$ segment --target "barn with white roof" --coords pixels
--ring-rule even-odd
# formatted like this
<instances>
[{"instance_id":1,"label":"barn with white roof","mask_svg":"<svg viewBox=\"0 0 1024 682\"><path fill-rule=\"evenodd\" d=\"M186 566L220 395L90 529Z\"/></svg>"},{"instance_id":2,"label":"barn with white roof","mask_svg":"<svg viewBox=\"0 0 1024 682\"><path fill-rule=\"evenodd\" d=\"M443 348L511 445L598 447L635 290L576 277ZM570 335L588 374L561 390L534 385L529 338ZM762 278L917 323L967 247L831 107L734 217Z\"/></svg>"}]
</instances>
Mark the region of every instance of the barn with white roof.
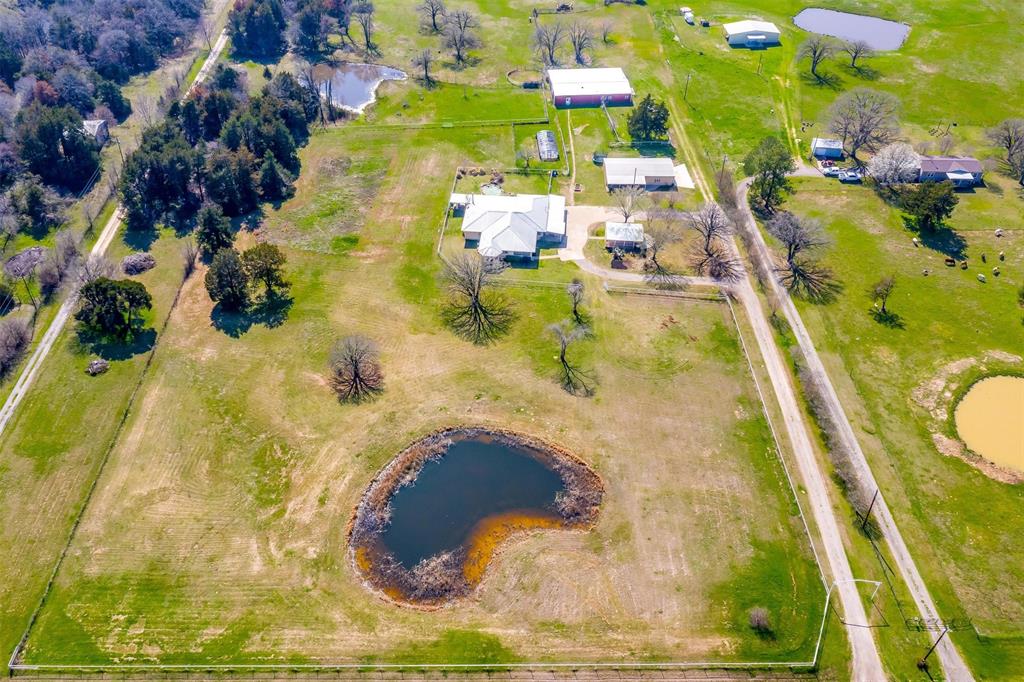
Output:
<instances>
[{"instance_id":1,"label":"barn with white roof","mask_svg":"<svg viewBox=\"0 0 1024 682\"><path fill-rule=\"evenodd\" d=\"M633 89L622 68L605 68L549 69L547 73L555 106L560 108L579 107L597 107L603 104L610 105L631 106L633 102Z\"/></svg>"},{"instance_id":2,"label":"barn with white roof","mask_svg":"<svg viewBox=\"0 0 1024 682\"><path fill-rule=\"evenodd\" d=\"M752 20L748 19L724 24L723 26L727 40L730 46L752 48L758 48L780 44L780 31L776 25L770 22L759 20Z\"/></svg>"}]
</instances>

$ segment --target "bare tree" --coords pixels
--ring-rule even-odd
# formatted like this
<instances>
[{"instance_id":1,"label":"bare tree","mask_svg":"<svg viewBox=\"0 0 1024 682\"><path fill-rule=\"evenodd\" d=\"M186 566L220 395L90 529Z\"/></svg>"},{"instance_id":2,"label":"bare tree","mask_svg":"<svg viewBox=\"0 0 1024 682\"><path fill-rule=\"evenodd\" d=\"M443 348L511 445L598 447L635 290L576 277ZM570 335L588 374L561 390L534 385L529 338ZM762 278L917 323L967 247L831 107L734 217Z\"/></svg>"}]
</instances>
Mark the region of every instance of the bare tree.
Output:
<instances>
[{"instance_id":1,"label":"bare tree","mask_svg":"<svg viewBox=\"0 0 1024 682\"><path fill-rule=\"evenodd\" d=\"M0 377L6 376L16 365L29 345L32 337L32 330L28 320L21 318L0 320Z\"/></svg>"},{"instance_id":2,"label":"bare tree","mask_svg":"<svg viewBox=\"0 0 1024 682\"><path fill-rule=\"evenodd\" d=\"M560 383L563 389L570 394L588 396L593 395L594 389L594 382L591 376L568 358L568 350L571 345L587 335L586 327L574 325L567 320L547 326L547 331L555 337L559 345Z\"/></svg>"},{"instance_id":3,"label":"bare tree","mask_svg":"<svg viewBox=\"0 0 1024 682\"><path fill-rule=\"evenodd\" d=\"M1003 150L1006 169L1018 180L1024 180L1024 119L1015 118L1004 120L986 131L989 141Z\"/></svg>"},{"instance_id":4,"label":"bare tree","mask_svg":"<svg viewBox=\"0 0 1024 682\"><path fill-rule=\"evenodd\" d=\"M199 248L193 240L190 238L183 243L181 250L182 262L182 280L186 280L194 273L199 255Z\"/></svg>"},{"instance_id":5,"label":"bare tree","mask_svg":"<svg viewBox=\"0 0 1024 682\"><path fill-rule=\"evenodd\" d=\"M479 27L479 21L470 11L462 9L452 11L447 14L443 30L445 46L452 51L457 65L466 63L468 56L468 51L481 45L479 38L475 35L475 29Z\"/></svg>"},{"instance_id":6,"label":"bare tree","mask_svg":"<svg viewBox=\"0 0 1024 682\"><path fill-rule=\"evenodd\" d=\"M615 211L622 216L623 222L629 222L631 218L644 209L647 204L647 193L645 188L640 185L625 185L617 187L611 192L615 205Z\"/></svg>"},{"instance_id":7,"label":"bare tree","mask_svg":"<svg viewBox=\"0 0 1024 682\"><path fill-rule=\"evenodd\" d=\"M644 244L646 252L646 259L645 266L652 284L659 286L674 288L679 286L675 273L658 259L665 247L680 241L683 235L683 225L682 214L670 209L656 208L648 211L644 229Z\"/></svg>"},{"instance_id":8,"label":"bare tree","mask_svg":"<svg viewBox=\"0 0 1024 682\"><path fill-rule=\"evenodd\" d=\"M860 40L844 42L842 50L850 57L850 67L856 69L858 60L873 57L875 53L874 49L866 41Z\"/></svg>"},{"instance_id":9,"label":"bare tree","mask_svg":"<svg viewBox=\"0 0 1024 682\"><path fill-rule=\"evenodd\" d=\"M831 106L829 130L834 134L840 137L854 159L859 161L856 153L863 149L872 151L894 140L899 130L898 122L899 102L895 96L865 88L857 88L840 96Z\"/></svg>"},{"instance_id":10,"label":"bare tree","mask_svg":"<svg viewBox=\"0 0 1024 682\"><path fill-rule=\"evenodd\" d=\"M889 275L882 278L876 282L869 288L868 293L879 314L884 316L889 314L887 307L887 303L895 288L896 282L895 275Z\"/></svg>"},{"instance_id":11,"label":"bare tree","mask_svg":"<svg viewBox=\"0 0 1024 682\"><path fill-rule=\"evenodd\" d=\"M920 166L920 160L917 153L910 144L903 142L897 142L886 145L867 163L868 173L879 185L884 187L895 184L901 184L913 181L917 178Z\"/></svg>"},{"instance_id":12,"label":"bare tree","mask_svg":"<svg viewBox=\"0 0 1024 682\"><path fill-rule=\"evenodd\" d=\"M612 31L614 30L614 23L610 20L605 20L600 26L600 33L602 42L607 45L611 42Z\"/></svg>"},{"instance_id":13,"label":"bare tree","mask_svg":"<svg viewBox=\"0 0 1024 682\"><path fill-rule=\"evenodd\" d=\"M593 48L593 33L591 28L587 23L579 21L574 21L570 26L568 30L569 39L574 51L574 57L577 64L584 66L588 63L587 53Z\"/></svg>"},{"instance_id":14,"label":"bare tree","mask_svg":"<svg viewBox=\"0 0 1024 682\"><path fill-rule=\"evenodd\" d=\"M434 82L430 72L431 67L435 60L433 51L429 48L425 48L413 58L412 62L414 66L421 69L424 82L427 87L431 86Z\"/></svg>"},{"instance_id":15,"label":"bare tree","mask_svg":"<svg viewBox=\"0 0 1024 682\"><path fill-rule=\"evenodd\" d=\"M558 64L558 54L566 37L566 29L564 25L558 22L548 25L541 24L538 20L531 40L541 62L545 66L553 66Z\"/></svg>"},{"instance_id":16,"label":"bare tree","mask_svg":"<svg viewBox=\"0 0 1024 682\"><path fill-rule=\"evenodd\" d=\"M708 249L714 241L723 239L731 233L731 226L727 216L720 206L716 202L712 201L702 205L697 211L687 214L687 225L700 235L702 241L701 248Z\"/></svg>"},{"instance_id":17,"label":"bare tree","mask_svg":"<svg viewBox=\"0 0 1024 682\"><path fill-rule=\"evenodd\" d=\"M485 344L505 334L509 329L515 317L511 305L500 294L493 291L496 277L506 267L503 261L492 259L483 259L476 254L460 253L445 260L443 274L449 293L449 298L442 312L443 321L458 335L476 344Z\"/></svg>"},{"instance_id":18,"label":"bare tree","mask_svg":"<svg viewBox=\"0 0 1024 682\"><path fill-rule=\"evenodd\" d=\"M353 11L353 15L360 27L362 31L364 42L364 47L367 53L371 53L375 51L375 45L373 41L375 8L372 2L365 0L357 5Z\"/></svg>"},{"instance_id":19,"label":"bare tree","mask_svg":"<svg viewBox=\"0 0 1024 682\"><path fill-rule=\"evenodd\" d=\"M145 127L151 127L156 124L160 116L159 109L154 99L149 96L143 96L135 103L133 103L133 109L138 115Z\"/></svg>"},{"instance_id":20,"label":"bare tree","mask_svg":"<svg viewBox=\"0 0 1024 682\"><path fill-rule=\"evenodd\" d=\"M836 53L837 48L835 42L825 36L813 34L800 45L797 55L798 60L808 59L810 62L810 73L821 81L821 77L817 71L822 62L831 57Z\"/></svg>"},{"instance_id":21,"label":"bare tree","mask_svg":"<svg viewBox=\"0 0 1024 682\"><path fill-rule=\"evenodd\" d=\"M101 277L112 278L116 277L118 269L116 264L112 261L104 256L99 254L91 254L88 258L80 262L75 274L76 286L82 286Z\"/></svg>"},{"instance_id":22,"label":"bare tree","mask_svg":"<svg viewBox=\"0 0 1024 682\"><path fill-rule=\"evenodd\" d=\"M742 273L742 264L733 256L733 250L725 240L732 232L732 227L724 210L716 202L708 202L701 206L697 211L687 214L687 223L700 237L699 241L693 245L690 255L691 266L700 275L706 275L717 279L731 281L737 279Z\"/></svg>"},{"instance_id":23,"label":"bare tree","mask_svg":"<svg viewBox=\"0 0 1024 682\"><path fill-rule=\"evenodd\" d=\"M418 7L418 10L423 17L424 24L428 26L430 30L436 33L441 32L446 12L446 8L442 0L423 0Z\"/></svg>"},{"instance_id":24,"label":"bare tree","mask_svg":"<svg viewBox=\"0 0 1024 682\"><path fill-rule=\"evenodd\" d=\"M0 253L6 252L11 240L15 238L20 231L20 227L17 215L17 211L12 203L9 193L0 194L0 236L3 240L2 247L0 247Z\"/></svg>"},{"instance_id":25,"label":"bare tree","mask_svg":"<svg viewBox=\"0 0 1024 682\"><path fill-rule=\"evenodd\" d=\"M769 233L781 242L786 250L785 261L789 266L796 262L799 256L808 254L831 243L818 220L806 218L801 218L788 211L779 211L768 221L766 226Z\"/></svg>"},{"instance_id":26,"label":"bare tree","mask_svg":"<svg viewBox=\"0 0 1024 682\"><path fill-rule=\"evenodd\" d=\"M213 27L209 17L201 13L197 21L197 26L200 34L203 38L208 51L212 51L212 39Z\"/></svg>"},{"instance_id":27,"label":"bare tree","mask_svg":"<svg viewBox=\"0 0 1024 682\"><path fill-rule=\"evenodd\" d=\"M584 299L585 290L584 285L581 280L574 278L568 286L566 290L571 302L573 318L578 325L583 326L586 324L585 316L580 309L580 307Z\"/></svg>"},{"instance_id":28,"label":"bare tree","mask_svg":"<svg viewBox=\"0 0 1024 682\"><path fill-rule=\"evenodd\" d=\"M380 393L384 387L384 379L377 346L371 339L358 335L352 335L339 340L332 349L329 361L330 373L328 383L342 402L360 402Z\"/></svg>"},{"instance_id":29,"label":"bare tree","mask_svg":"<svg viewBox=\"0 0 1024 682\"><path fill-rule=\"evenodd\" d=\"M755 607L750 610L749 615L749 626L760 636L770 636L772 632L768 611L762 607Z\"/></svg>"},{"instance_id":30,"label":"bare tree","mask_svg":"<svg viewBox=\"0 0 1024 682\"><path fill-rule=\"evenodd\" d=\"M831 269L810 258L798 258L788 267L783 270L779 281L794 295L803 297L812 302L821 303L833 300L840 287Z\"/></svg>"}]
</instances>

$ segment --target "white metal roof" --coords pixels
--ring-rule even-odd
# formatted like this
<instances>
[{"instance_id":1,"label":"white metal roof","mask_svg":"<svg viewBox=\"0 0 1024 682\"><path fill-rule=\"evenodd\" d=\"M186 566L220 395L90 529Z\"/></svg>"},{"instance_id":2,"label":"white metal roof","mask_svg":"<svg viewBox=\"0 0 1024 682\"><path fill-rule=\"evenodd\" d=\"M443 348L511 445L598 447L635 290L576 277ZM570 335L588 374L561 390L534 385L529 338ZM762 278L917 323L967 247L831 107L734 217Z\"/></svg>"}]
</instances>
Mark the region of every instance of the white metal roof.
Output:
<instances>
[{"instance_id":1,"label":"white metal roof","mask_svg":"<svg viewBox=\"0 0 1024 682\"><path fill-rule=\"evenodd\" d=\"M820 149L843 149L843 144L841 140L829 138L818 138L816 137L812 139L811 150Z\"/></svg>"},{"instance_id":2,"label":"white metal roof","mask_svg":"<svg viewBox=\"0 0 1024 682\"><path fill-rule=\"evenodd\" d=\"M605 241L642 242L644 238L644 229L642 224L637 223L605 222Z\"/></svg>"},{"instance_id":3,"label":"white metal roof","mask_svg":"<svg viewBox=\"0 0 1024 682\"><path fill-rule=\"evenodd\" d=\"M637 157L633 158L605 158L604 166L607 185L636 185L648 184L647 178L674 178L676 173L672 159L665 157Z\"/></svg>"},{"instance_id":4,"label":"white metal roof","mask_svg":"<svg viewBox=\"0 0 1024 682\"><path fill-rule=\"evenodd\" d=\"M607 68L549 69L547 73L552 90L554 96L605 95L633 94L633 90L622 69L617 67Z\"/></svg>"},{"instance_id":5,"label":"white metal roof","mask_svg":"<svg viewBox=\"0 0 1024 682\"><path fill-rule=\"evenodd\" d=\"M497 249L503 253L532 253L536 251L539 234L560 236L566 233L564 197L559 195L506 195L452 194L450 204L465 206L462 231L480 234L478 251L486 257L494 257Z\"/></svg>"},{"instance_id":6,"label":"white metal roof","mask_svg":"<svg viewBox=\"0 0 1024 682\"><path fill-rule=\"evenodd\" d=\"M778 36L780 32L776 25L770 22L759 20L748 20L750 19L724 24L723 27L727 35L731 36L741 34L753 32Z\"/></svg>"}]
</instances>

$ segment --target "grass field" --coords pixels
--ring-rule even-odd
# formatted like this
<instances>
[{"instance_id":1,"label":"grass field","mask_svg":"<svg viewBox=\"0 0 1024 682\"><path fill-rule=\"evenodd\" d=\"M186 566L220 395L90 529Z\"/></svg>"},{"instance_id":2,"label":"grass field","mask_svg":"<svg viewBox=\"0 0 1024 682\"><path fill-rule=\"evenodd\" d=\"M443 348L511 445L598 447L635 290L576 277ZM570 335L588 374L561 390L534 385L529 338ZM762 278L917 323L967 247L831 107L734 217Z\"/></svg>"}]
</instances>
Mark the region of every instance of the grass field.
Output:
<instances>
[{"instance_id":1,"label":"grass field","mask_svg":"<svg viewBox=\"0 0 1024 682\"><path fill-rule=\"evenodd\" d=\"M490 347L476 348L452 337L438 322L437 262L431 250L453 163L476 152L488 132L394 135L340 130L325 133L303 152L304 182L296 198L268 217L262 234L287 244L295 304L283 325L270 328L257 323L233 336L218 329L198 276L187 285L29 644L25 660L38 663L324 661L366 662L556 660L804 660L812 656L824 593L727 310L721 303L636 299L594 291L587 300L596 336L578 349L601 383L594 399L572 398L556 386L552 343L542 330L569 313L561 288L512 288L520 316L510 337ZM347 558L343 530L358 497L375 472L409 441L441 425L471 423L519 429L564 444L588 460L606 481L608 500L593 533L540 533L510 544L472 601L433 614L387 605L361 586ZM351 157L353 167L381 152L391 161L377 191L334 209L347 214L360 202L369 205L354 248L341 254L306 248L306 240L285 229L327 196L321 190L329 159ZM367 406L339 406L324 385L324 362L333 337L358 331L380 340L389 383L385 395ZM747 609L764 604L772 614L777 638L759 639L746 624Z\"/></svg>"},{"instance_id":2,"label":"grass field","mask_svg":"<svg viewBox=\"0 0 1024 682\"><path fill-rule=\"evenodd\" d=\"M799 213L822 219L836 244L828 260L845 288L834 303L822 306L802 305L802 315L828 361L830 371L885 493L944 617L967 616L976 628L954 636L975 672L1000 679L1020 670L1017 662L1024 641L1020 563L1015 558L1023 552L1024 520L1021 513L1022 487L996 482L959 459L941 454L933 436L949 434L944 416L953 404L930 387L953 390L985 370L1021 369L1024 349L1016 290L1024 280L1024 228L1007 222L999 206L984 211L982 195L968 195L949 223L964 237L969 270L945 267L941 250L914 246L899 214L866 188L840 189L830 182L802 180L788 207ZM873 280L895 272L898 286L889 307L899 316L897 327L874 321L866 291ZM1003 238L993 236L996 225L1007 231ZM977 281L979 271L987 274L987 283ZM998 278L990 272L995 264L1001 268Z\"/></svg>"}]
</instances>

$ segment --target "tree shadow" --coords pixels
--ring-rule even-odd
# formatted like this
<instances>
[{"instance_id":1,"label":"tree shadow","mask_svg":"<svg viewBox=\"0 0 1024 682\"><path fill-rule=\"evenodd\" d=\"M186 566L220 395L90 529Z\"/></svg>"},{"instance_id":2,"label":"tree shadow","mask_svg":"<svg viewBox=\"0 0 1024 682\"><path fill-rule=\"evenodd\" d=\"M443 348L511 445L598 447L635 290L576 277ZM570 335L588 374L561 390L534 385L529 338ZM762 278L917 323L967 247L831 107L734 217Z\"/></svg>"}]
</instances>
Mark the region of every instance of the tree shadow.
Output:
<instances>
[{"instance_id":1,"label":"tree shadow","mask_svg":"<svg viewBox=\"0 0 1024 682\"><path fill-rule=\"evenodd\" d=\"M814 87L826 88L837 92L841 87L843 82L839 75L834 73L828 72L819 73L816 75L809 72L803 72L800 77L805 84Z\"/></svg>"},{"instance_id":2,"label":"tree shadow","mask_svg":"<svg viewBox=\"0 0 1024 682\"><path fill-rule=\"evenodd\" d=\"M77 333L73 349L76 354L92 354L108 361L126 360L149 351L155 346L157 334L156 330L151 328L145 328L136 331L131 341L122 341L100 336L94 333L81 330Z\"/></svg>"},{"instance_id":3,"label":"tree shadow","mask_svg":"<svg viewBox=\"0 0 1024 682\"><path fill-rule=\"evenodd\" d=\"M629 145L643 157L666 157L674 159L677 155L677 150L674 144L670 140L667 139L663 140L652 140L634 141Z\"/></svg>"},{"instance_id":4,"label":"tree shadow","mask_svg":"<svg viewBox=\"0 0 1024 682\"><path fill-rule=\"evenodd\" d=\"M844 70L855 78L868 81L875 81L879 79L881 75L879 71L868 65L860 65L856 66L844 65Z\"/></svg>"},{"instance_id":5,"label":"tree shadow","mask_svg":"<svg viewBox=\"0 0 1024 682\"><path fill-rule=\"evenodd\" d=\"M263 204L259 204L256 209L249 213L239 217L232 219L232 225L238 230L244 230L252 233L260 227L266 215ZM281 202L277 202L274 206L278 208Z\"/></svg>"},{"instance_id":6,"label":"tree shadow","mask_svg":"<svg viewBox=\"0 0 1024 682\"><path fill-rule=\"evenodd\" d=\"M159 237L158 231L155 228L137 229L124 229L122 239L123 243L134 251L141 251L148 252Z\"/></svg>"},{"instance_id":7,"label":"tree shadow","mask_svg":"<svg viewBox=\"0 0 1024 682\"><path fill-rule=\"evenodd\" d=\"M870 312L873 319L878 323L892 329L905 329L905 324L902 317L897 313L888 310L884 311L874 307Z\"/></svg>"},{"instance_id":8,"label":"tree shadow","mask_svg":"<svg viewBox=\"0 0 1024 682\"><path fill-rule=\"evenodd\" d=\"M914 218L907 216L903 216L904 224L908 229L917 233L922 244L926 247L952 258L963 259L966 255L967 241L958 233L944 224L932 229L922 229Z\"/></svg>"},{"instance_id":9,"label":"tree shadow","mask_svg":"<svg viewBox=\"0 0 1024 682\"><path fill-rule=\"evenodd\" d=\"M278 294L260 299L246 310L240 311L232 311L226 310L218 303L211 312L211 322L216 329L233 338L238 338L245 334L255 325L259 325L269 328L275 328L283 324L287 319L294 300L291 296Z\"/></svg>"}]
</instances>

